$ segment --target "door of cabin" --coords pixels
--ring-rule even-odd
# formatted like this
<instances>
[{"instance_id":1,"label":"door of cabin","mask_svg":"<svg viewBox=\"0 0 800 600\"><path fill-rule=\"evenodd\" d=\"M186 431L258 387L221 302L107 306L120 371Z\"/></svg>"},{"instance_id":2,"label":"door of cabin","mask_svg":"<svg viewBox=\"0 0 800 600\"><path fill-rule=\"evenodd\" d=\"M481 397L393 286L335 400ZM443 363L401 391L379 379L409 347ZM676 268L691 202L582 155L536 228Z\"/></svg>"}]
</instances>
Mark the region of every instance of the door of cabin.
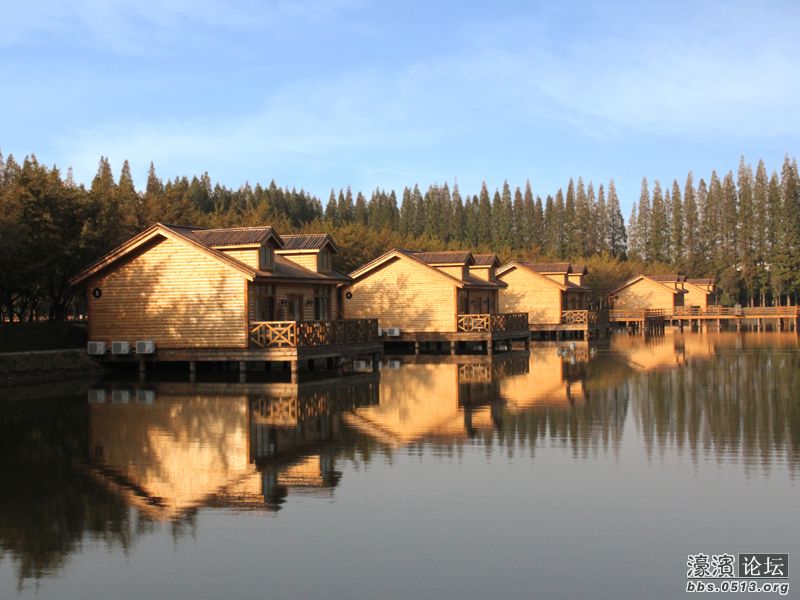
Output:
<instances>
[{"instance_id":1,"label":"door of cabin","mask_svg":"<svg viewBox=\"0 0 800 600\"><path fill-rule=\"evenodd\" d=\"M303 295L287 295L287 320L300 322L303 321Z\"/></svg>"}]
</instances>

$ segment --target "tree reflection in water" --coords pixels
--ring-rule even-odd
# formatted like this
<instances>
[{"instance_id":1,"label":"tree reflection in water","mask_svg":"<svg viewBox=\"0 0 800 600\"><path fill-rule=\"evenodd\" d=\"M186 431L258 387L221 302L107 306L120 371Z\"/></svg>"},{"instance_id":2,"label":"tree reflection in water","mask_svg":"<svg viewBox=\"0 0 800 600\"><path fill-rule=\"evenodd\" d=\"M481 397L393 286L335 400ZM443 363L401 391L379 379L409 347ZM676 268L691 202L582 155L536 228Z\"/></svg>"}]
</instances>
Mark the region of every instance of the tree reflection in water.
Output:
<instances>
[{"instance_id":1,"label":"tree reflection in water","mask_svg":"<svg viewBox=\"0 0 800 600\"><path fill-rule=\"evenodd\" d=\"M86 543L102 543L128 552L139 536L168 526L175 539L194 534L199 510L223 508L274 514L294 496L332 498L347 468L356 469L379 456L389 465L397 452L460 457L467 446L481 446L487 454L532 455L543 446L565 449L573 459L588 460L605 453L620 461L623 443L645 453L688 452L693 461L740 462L748 471L767 476L776 464L785 465L791 477L796 476L800 443L800 356L795 335L669 334L658 338L618 336L595 353L580 347L566 351L534 346L530 353L494 357L406 357L407 364L344 379L303 384L153 383L113 396L119 384L107 383L102 402L70 397L54 400L5 402L0 413L0 477L0 549L15 562L19 585L54 574Z\"/></svg>"}]
</instances>

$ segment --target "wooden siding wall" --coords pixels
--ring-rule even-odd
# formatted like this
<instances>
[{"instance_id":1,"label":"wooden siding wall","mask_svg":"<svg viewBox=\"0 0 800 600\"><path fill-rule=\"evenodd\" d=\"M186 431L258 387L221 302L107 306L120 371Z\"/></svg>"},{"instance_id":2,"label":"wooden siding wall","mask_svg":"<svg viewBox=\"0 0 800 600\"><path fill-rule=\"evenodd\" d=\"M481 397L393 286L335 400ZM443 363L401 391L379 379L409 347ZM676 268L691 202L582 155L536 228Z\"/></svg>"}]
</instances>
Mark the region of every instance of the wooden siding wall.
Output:
<instances>
[{"instance_id":1,"label":"wooden siding wall","mask_svg":"<svg viewBox=\"0 0 800 600\"><path fill-rule=\"evenodd\" d=\"M153 340L161 348L225 347L230 348L246 347L245 320L245 277L209 256L180 242L166 239L127 262L88 282L89 321L89 339L100 341L122 341ZM102 291L101 298L95 298L91 292L96 287Z\"/></svg>"},{"instance_id":2,"label":"wooden siding wall","mask_svg":"<svg viewBox=\"0 0 800 600\"><path fill-rule=\"evenodd\" d=\"M310 253L290 253L292 252L285 253L280 250L277 254L301 266L314 272L318 272L318 252Z\"/></svg>"},{"instance_id":3,"label":"wooden siding wall","mask_svg":"<svg viewBox=\"0 0 800 600\"><path fill-rule=\"evenodd\" d=\"M542 274L546 277L553 280L561 285L566 285L567 281L567 274Z\"/></svg>"},{"instance_id":4,"label":"wooden siding wall","mask_svg":"<svg viewBox=\"0 0 800 600\"><path fill-rule=\"evenodd\" d=\"M499 291L499 313L516 312L528 312L530 324L557 324L561 322L562 300L562 291L533 274L518 268L514 268L502 274L500 279L509 286Z\"/></svg>"},{"instance_id":5,"label":"wooden siding wall","mask_svg":"<svg viewBox=\"0 0 800 600\"><path fill-rule=\"evenodd\" d=\"M643 279L617 292L612 300L614 309L626 309L630 310L649 309L662 309L671 314L674 308L676 295L672 291L657 283Z\"/></svg>"},{"instance_id":6,"label":"wooden siding wall","mask_svg":"<svg viewBox=\"0 0 800 600\"><path fill-rule=\"evenodd\" d=\"M684 285L687 292L684 296L684 306L699 306L705 308L708 304L708 295L704 287L696 286L688 283Z\"/></svg>"},{"instance_id":7,"label":"wooden siding wall","mask_svg":"<svg viewBox=\"0 0 800 600\"><path fill-rule=\"evenodd\" d=\"M283 283L284 284L275 284L275 320L288 320L288 302L282 305L281 300L287 300L289 295L303 295L303 321L311 321L315 318L313 301L315 296L316 285L295 285ZM249 299L248 305L249 311L248 319L252 321L256 320L256 302L257 294L255 289L256 285L270 285L268 284L251 284L248 289ZM330 291L331 311L329 320L336 320L337 311L336 285L330 285ZM308 304L309 299L313 302Z\"/></svg>"},{"instance_id":8,"label":"wooden siding wall","mask_svg":"<svg viewBox=\"0 0 800 600\"><path fill-rule=\"evenodd\" d=\"M255 269L259 269L260 264L259 261L259 250L254 248L250 249L222 249L221 251L227 255Z\"/></svg>"},{"instance_id":9,"label":"wooden siding wall","mask_svg":"<svg viewBox=\"0 0 800 600\"><path fill-rule=\"evenodd\" d=\"M569 274L568 277L569 282L570 282L577 285L583 285L583 275L581 274L575 273L577 274Z\"/></svg>"},{"instance_id":10,"label":"wooden siding wall","mask_svg":"<svg viewBox=\"0 0 800 600\"><path fill-rule=\"evenodd\" d=\"M439 267L434 267L445 273L459 280L464 280L467 273L467 267L459 266L443 266Z\"/></svg>"},{"instance_id":11,"label":"wooden siding wall","mask_svg":"<svg viewBox=\"0 0 800 600\"><path fill-rule=\"evenodd\" d=\"M351 299L344 298L344 318L378 318L380 327L398 327L407 332L456 332L456 299L455 284L436 274L426 267L410 260L395 259L345 289L353 295Z\"/></svg>"},{"instance_id":12,"label":"wooden siding wall","mask_svg":"<svg viewBox=\"0 0 800 600\"><path fill-rule=\"evenodd\" d=\"M470 274L485 281L489 281L493 278L494 272L494 267L478 266L471 266L468 268Z\"/></svg>"}]
</instances>

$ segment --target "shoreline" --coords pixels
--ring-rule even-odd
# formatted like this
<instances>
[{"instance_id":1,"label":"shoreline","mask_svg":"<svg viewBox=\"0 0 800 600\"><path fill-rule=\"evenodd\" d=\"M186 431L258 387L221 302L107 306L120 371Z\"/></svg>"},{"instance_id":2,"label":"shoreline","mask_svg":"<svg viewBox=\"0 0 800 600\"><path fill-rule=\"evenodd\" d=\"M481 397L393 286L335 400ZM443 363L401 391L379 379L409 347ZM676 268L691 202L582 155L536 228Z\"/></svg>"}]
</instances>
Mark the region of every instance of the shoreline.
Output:
<instances>
[{"instance_id":1,"label":"shoreline","mask_svg":"<svg viewBox=\"0 0 800 600\"><path fill-rule=\"evenodd\" d=\"M39 384L51 384L73 379L84 378L102 373L104 369L90 358L82 348L71 349L19 352L11 353L0 353L0 390L6 390L21 386L27 386Z\"/></svg>"}]
</instances>

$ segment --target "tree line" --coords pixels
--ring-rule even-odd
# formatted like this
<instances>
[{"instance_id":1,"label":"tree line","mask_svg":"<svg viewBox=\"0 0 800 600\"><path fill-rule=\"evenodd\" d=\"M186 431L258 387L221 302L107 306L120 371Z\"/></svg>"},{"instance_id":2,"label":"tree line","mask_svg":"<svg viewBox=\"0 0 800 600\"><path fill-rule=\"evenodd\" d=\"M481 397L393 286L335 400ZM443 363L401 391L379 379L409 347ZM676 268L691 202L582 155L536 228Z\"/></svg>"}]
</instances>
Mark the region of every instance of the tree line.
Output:
<instances>
[{"instance_id":1,"label":"tree line","mask_svg":"<svg viewBox=\"0 0 800 600\"><path fill-rule=\"evenodd\" d=\"M151 163L144 189L137 190L126 160L116 178L109 160L103 156L90 186L75 183L71 171L41 164L33 154L20 162L0 154L0 320L63 319L75 306L75 292L68 284L69 277L114 247L155 222L212 227L271 224L280 232L331 232L342 250L334 265L345 273L394 246L423 250L467 248L498 253L502 258L586 261L590 268L590 284L599 297L635 273L677 270L692 276L716 276L724 301L772 303L795 301L800 288L800 207L797 163L787 157L780 172L768 176L762 160L754 171L742 159L736 179L731 171L721 179L713 172L708 183L689 174L684 185L663 189L657 180L651 188L644 179L641 196L626 225L613 180L601 185L578 178L543 198L533 193L530 182L512 188L507 182L492 192L484 182L477 194L462 194L457 183L404 188L398 198L396 192L376 189L367 194L346 189L332 190L326 204L306 191L279 187L273 180L268 186L244 184L235 190L212 182L208 174L162 181Z\"/></svg>"}]
</instances>

